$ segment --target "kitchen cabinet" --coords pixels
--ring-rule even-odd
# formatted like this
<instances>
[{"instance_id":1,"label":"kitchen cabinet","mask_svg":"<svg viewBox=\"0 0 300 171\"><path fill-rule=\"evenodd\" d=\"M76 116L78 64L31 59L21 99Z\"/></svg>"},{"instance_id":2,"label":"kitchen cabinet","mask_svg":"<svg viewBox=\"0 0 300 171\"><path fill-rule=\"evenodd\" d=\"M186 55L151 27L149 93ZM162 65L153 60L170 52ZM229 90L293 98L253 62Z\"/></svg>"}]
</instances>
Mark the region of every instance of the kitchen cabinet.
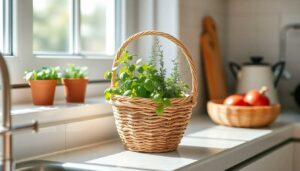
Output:
<instances>
[{"instance_id":1,"label":"kitchen cabinet","mask_svg":"<svg viewBox=\"0 0 300 171\"><path fill-rule=\"evenodd\" d=\"M294 171L300 171L300 142L296 143L294 143Z\"/></svg>"},{"instance_id":2,"label":"kitchen cabinet","mask_svg":"<svg viewBox=\"0 0 300 171\"><path fill-rule=\"evenodd\" d=\"M242 164L236 168L231 171L296 171L300 169L300 165L297 159L299 159L300 155L300 143L288 143L264 154L254 158Z\"/></svg>"}]
</instances>

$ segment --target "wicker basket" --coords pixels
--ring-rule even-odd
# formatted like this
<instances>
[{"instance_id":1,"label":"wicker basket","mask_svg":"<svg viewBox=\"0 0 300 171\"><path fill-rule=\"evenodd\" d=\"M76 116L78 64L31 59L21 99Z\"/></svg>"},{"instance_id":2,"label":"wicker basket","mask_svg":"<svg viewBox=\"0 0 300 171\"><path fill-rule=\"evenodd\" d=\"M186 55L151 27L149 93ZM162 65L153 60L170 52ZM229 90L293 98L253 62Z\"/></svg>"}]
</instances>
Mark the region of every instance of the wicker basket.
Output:
<instances>
[{"instance_id":1,"label":"wicker basket","mask_svg":"<svg viewBox=\"0 0 300 171\"><path fill-rule=\"evenodd\" d=\"M113 111L117 128L117 130L124 145L127 150L141 152L167 152L176 150L179 143L183 135L191 115L192 107L197 103L197 81L196 70L190 54L184 45L179 40L168 34L156 31L144 31L136 34L127 39L121 46L117 53L113 63L113 69L117 66L116 62L120 57L124 49L132 42L143 36L161 36L175 43L181 50L189 65L192 77L192 90L190 94L182 98L176 98L170 99L172 105L164 109L162 116L157 116L155 108L158 105L150 99L146 98L140 98L138 97L134 98L114 95L111 99L111 103L113 107ZM116 73L114 70L112 77L111 87L114 87L116 79Z\"/></svg>"},{"instance_id":2,"label":"wicker basket","mask_svg":"<svg viewBox=\"0 0 300 171\"><path fill-rule=\"evenodd\" d=\"M210 117L215 123L228 126L235 127L254 128L258 127L262 127L270 125L274 121L275 121L280 112L281 108L279 104L272 105L268 106L233 106L222 105L223 100L214 100L209 102L208 101L207 107L208 113Z\"/></svg>"}]
</instances>

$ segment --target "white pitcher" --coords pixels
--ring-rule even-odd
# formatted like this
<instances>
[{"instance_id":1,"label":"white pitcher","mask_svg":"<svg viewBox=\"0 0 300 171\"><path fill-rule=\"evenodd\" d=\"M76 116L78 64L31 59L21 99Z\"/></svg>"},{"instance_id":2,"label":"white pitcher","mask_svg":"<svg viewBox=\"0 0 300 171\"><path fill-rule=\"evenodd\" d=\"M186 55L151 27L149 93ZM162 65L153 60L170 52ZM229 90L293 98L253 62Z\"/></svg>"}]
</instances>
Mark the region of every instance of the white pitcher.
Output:
<instances>
[{"instance_id":1,"label":"white pitcher","mask_svg":"<svg viewBox=\"0 0 300 171\"><path fill-rule=\"evenodd\" d=\"M233 75L237 80L237 88L236 92L239 93L245 93L250 90L255 89L259 90L262 86L266 86L270 89L266 92L266 95L270 100L272 104L278 103L278 98L276 88L278 84L284 68L286 63L282 61L278 62L272 66L270 64L266 63L263 62L263 57L259 56L253 56L255 57L250 57L251 61L252 62L247 62L242 65L242 67L236 63L232 62L229 63L229 67ZM274 73L276 70L279 73L275 79Z\"/></svg>"}]
</instances>

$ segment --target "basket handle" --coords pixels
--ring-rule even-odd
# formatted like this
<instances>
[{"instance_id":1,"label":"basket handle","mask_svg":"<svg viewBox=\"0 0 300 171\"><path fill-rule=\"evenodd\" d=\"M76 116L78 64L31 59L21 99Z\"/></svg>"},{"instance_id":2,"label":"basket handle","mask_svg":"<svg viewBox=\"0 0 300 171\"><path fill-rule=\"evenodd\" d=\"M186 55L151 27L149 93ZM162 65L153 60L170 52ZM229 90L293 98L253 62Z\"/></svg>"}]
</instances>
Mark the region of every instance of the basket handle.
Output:
<instances>
[{"instance_id":1,"label":"basket handle","mask_svg":"<svg viewBox=\"0 0 300 171\"><path fill-rule=\"evenodd\" d=\"M143 31L133 35L123 42L117 53L113 62L113 66L111 67L113 68L117 67L117 62L124 50L130 43L144 36L158 36L163 37L171 41L177 45L181 50L181 51L185 57L188 62L190 70L192 77L192 86L191 93L193 97L193 103L197 103L198 89L197 74L195 65L189 52L182 42L169 34L163 32L155 31ZM115 86L116 78L116 72L115 70L112 72L111 87L113 87Z\"/></svg>"}]
</instances>

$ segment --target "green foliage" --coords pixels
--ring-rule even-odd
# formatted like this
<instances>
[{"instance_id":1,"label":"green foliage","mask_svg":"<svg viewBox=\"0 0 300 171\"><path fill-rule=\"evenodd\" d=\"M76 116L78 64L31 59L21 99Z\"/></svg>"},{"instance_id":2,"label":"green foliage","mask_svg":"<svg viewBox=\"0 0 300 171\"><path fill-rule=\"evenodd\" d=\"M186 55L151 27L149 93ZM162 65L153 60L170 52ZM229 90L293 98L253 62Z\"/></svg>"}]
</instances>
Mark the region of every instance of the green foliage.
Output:
<instances>
[{"instance_id":1,"label":"green foliage","mask_svg":"<svg viewBox=\"0 0 300 171\"><path fill-rule=\"evenodd\" d=\"M24 75L24 79L27 81L32 80L56 80L60 81L61 76L60 72L60 68L58 67L42 67L41 69L37 70L25 71Z\"/></svg>"},{"instance_id":2,"label":"green foliage","mask_svg":"<svg viewBox=\"0 0 300 171\"><path fill-rule=\"evenodd\" d=\"M69 64L68 68L65 69L63 76L63 78L70 79L85 79L87 75L87 67L78 67L73 64Z\"/></svg>"},{"instance_id":3,"label":"green foliage","mask_svg":"<svg viewBox=\"0 0 300 171\"><path fill-rule=\"evenodd\" d=\"M171 78L173 78L175 82L176 83L180 82L179 68L178 64L179 66L178 61L178 57L176 57L176 58L172 60L173 66L171 76Z\"/></svg>"},{"instance_id":4,"label":"green foliage","mask_svg":"<svg viewBox=\"0 0 300 171\"><path fill-rule=\"evenodd\" d=\"M181 94L182 92L186 92L189 88L187 84L180 79L178 59L178 57L176 57L176 58L172 60L173 65L172 72L170 77L166 79L166 92L168 95L169 96L177 96Z\"/></svg>"},{"instance_id":5,"label":"green foliage","mask_svg":"<svg viewBox=\"0 0 300 171\"><path fill-rule=\"evenodd\" d=\"M149 59L150 59L149 61L149 65L151 65L155 67L156 67L157 63L158 53L158 47L160 47L159 39L156 37L155 36L154 42L152 48L152 50L151 55Z\"/></svg>"},{"instance_id":6,"label":"green foliage","mask_svg":"<svg viewBox=\"0 0 300 171\"><path fill-rule=\"evenodd\" d=\"M154 44L154 48L156 56L155 58L159 60L159 74L161 78L161 80L165 80L166 74L166 70L164 65L163 52L162 47L159 43L159 41L157 37L155 40L156 43ZM162 81L160 86L163 93L166 93L166 85L165 81Z\"/></svg>"},{"instance_id":7,"label":"green foliage","mask_svg":"<svg viewBox=\"0 0 300 171\"><path fill-rule=\"evenodd\" d=\"M174 62L175 66L170 77L166 77L166 70L163 61L163 52L160 45L156 42L154 45L151 59L148 64L141 64L141 59L138 59L135 63L133 60L134 56L129 54L128 50L124 50L119 60L117 61L118 67L113 69L114 70L118 69L117 75L117 82L115 87L106 89L104 93L107 100L109 100L112 95L117 95L133 97L137 97L150 98L157 103L156 112L159 116L163 112L165 107L171 106L170 98L174 98L183 97L187 88L186 84L179 80L178 63ZM112 71L108 71L103 75L107 79L112 79ZM159 69L156 68L157 58L159 61Z\"/></svg>"}]
</instances>

